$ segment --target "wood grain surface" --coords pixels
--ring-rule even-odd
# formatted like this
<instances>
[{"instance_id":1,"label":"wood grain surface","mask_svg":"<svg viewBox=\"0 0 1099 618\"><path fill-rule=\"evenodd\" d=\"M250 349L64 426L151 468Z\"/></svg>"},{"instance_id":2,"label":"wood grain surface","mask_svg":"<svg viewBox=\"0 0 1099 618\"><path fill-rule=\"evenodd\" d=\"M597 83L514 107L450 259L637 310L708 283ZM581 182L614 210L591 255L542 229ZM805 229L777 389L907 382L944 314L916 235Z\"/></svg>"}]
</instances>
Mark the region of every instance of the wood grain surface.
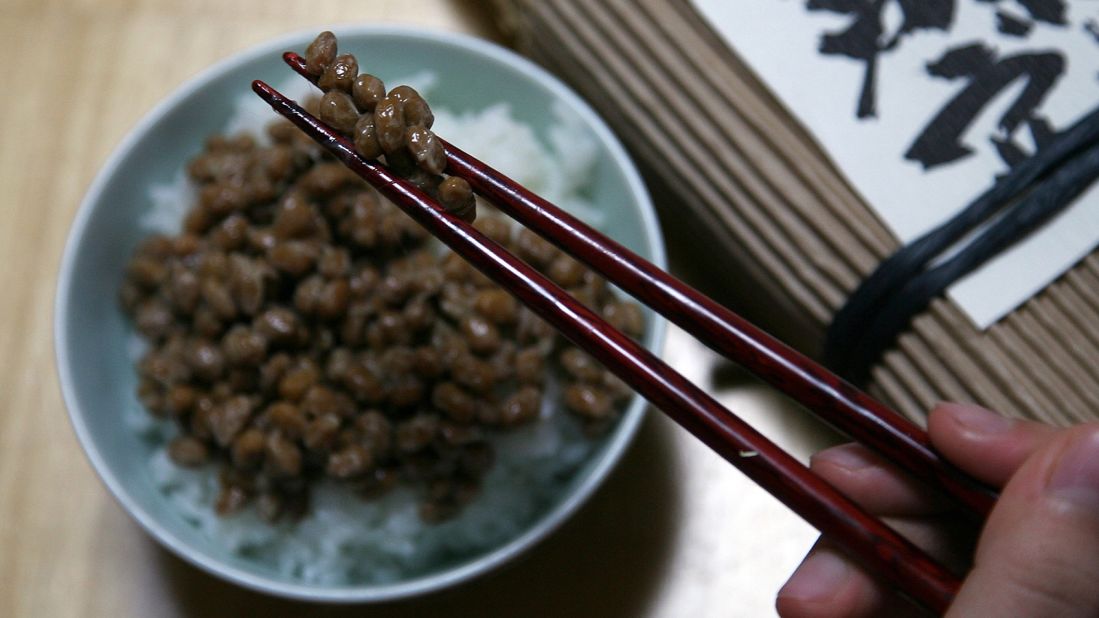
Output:
<instances>
[{"instance_id":1,"label":"wood grain surface","mask_svg":"<svg viewBox=\"0 0 1099 618\"><path fill-rule=\"evenodd\" d=\"M0 0L0 35L8 44L8 66L0 93L0 519L0 616L116 616L343 615L756 616L770 614L775 591L815 538L812 530L677 427L652 412L638 439L607 484L571 522L516 563L470 584L425 598L371 608L312 606L254 594L209 576L162 549L127 516L102 486L79 448L60 397L54 365L52 327L55 279L67 232L84 191L113 148L157 101L209 64L278 34L343 22L402 22L496 38L488 10L476 1L420 0L338 0L309 3L201 0L184 3L159 0ZM785 446L792 446L801 457L831 438L789 404L720 363L704 348L674 328L663 356ZM691 254L673 236L670 252L689 275Z\"/></svg>"}]
</instances>

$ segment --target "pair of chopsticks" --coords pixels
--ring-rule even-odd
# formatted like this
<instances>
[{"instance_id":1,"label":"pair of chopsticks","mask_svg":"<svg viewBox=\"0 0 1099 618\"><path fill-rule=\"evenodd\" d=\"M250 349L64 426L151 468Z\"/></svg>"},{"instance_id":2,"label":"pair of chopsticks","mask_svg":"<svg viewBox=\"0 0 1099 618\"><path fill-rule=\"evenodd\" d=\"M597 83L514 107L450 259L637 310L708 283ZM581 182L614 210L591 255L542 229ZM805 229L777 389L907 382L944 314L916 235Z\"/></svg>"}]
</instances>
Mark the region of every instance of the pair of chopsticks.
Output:
<instances>
[{"instance_id":1,"label":"pair of chopsticks","mask_svg":"<svg viewBox=\"0 0 1099 618\"><path fill-rule=\"evenodd\" d=\"M854 503L635 341L619 332L561 288L380 163L361 158L349 140L262 81L254 81L253 91L444 243L513 295L651 402L819 530L826 537L910 597L936 612L945 610L959 587L958 577ZM995 493L946 463L931 449L925 433L893 411L682 282L444 140L448 173L465 179L476 192L523 225L531 229L709 345L801 403L825 421L955 499L976 520L982 520L996 499ZM315 82L299 55L287 51L283 59L302 76Z\"/></svg>"}]
</instances>

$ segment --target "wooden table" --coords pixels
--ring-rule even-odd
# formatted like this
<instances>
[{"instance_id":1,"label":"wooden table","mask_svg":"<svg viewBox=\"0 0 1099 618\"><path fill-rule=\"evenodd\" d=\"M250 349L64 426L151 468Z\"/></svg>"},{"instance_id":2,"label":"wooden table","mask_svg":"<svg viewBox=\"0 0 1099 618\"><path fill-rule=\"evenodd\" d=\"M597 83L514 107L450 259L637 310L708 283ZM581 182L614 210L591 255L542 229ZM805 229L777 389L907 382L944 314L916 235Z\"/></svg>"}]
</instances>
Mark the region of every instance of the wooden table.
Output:
<instances>
[{"instance_id":1,"label":"wooden table","mask_svg":"<svg viewBox=\"0 0 1099 618\"><path fill-rule=\"evenodd\" d=\"M396 21L493 37L491 14L476 0L334 0L327 2L112 0L4 0L0 5L0 34L7 43L8 67L0 94L0 360L0 616L76 616L361 615L365 608L311 606L265 597L222 582L182 562L146 536L104 490L81 451L66 416L56 380L51 330L55 277L68 228L90 179L124 135L157 101L211 62L281 33L348 21ZM754 616L771 614L774 593L816 536L811 529L657 412L652 412L637 441L605 487L572 521L514 565L460 588L415 601L370 608L370 616L546 615L561 616ZM718 363L712 353L673 328L664 356L780 442L804 455L830 438L788 404ZM672 257L688 265L692 256L672 238Z\"/></svg>"}]
</instances>

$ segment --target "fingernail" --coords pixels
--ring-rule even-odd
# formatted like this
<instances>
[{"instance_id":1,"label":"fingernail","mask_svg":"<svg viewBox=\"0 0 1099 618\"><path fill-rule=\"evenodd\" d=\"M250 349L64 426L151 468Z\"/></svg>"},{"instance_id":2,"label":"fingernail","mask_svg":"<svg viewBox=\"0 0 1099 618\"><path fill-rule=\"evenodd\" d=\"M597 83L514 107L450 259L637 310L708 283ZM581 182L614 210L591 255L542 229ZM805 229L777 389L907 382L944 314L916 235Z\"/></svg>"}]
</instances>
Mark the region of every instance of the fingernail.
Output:
<instances>
[{"instance_id":1,"label":"fingernail","mask_svg":"<svg viewBox=\"0 0 1099 618\"><path fill-rule=\"evenodd\" d=\"M966 430L975 434L993 435L1007 432L1015 426L1015 421L1000 415L995 412L973 405L950 403L940 404L939 407L948 410L954 420Z\"/></svg>"},{"instance_id":2,"label":"fingernail","mask_svg":"<svg viewBox=\"0 0 1099 618\"><path fill-rule=\"evenodd\" d=\"M780 596L811 602L824 601L832 598L848 578L850 574L850 567L844 559L832 551L823 549L815 552L801 565L780 592Z\"/></svg>"},{"instance_id":3,"label":"fingernail","mask_svg":"<svg viewBox=\"0 0 1099 618\"><path fill-rule=\"evenodd\" d=\"M1050 477L1046 489L1053 497L1093 509L1099 509L1099 431L1094 431L1089 434L1074 440L1060 456Z\"/></svg>"},{"instance_id":4,"label":"fingernail","mask_svg":"<svg viewBox=\"0 0 1099 618\"><path fill-rule=\"evenodd\" d=\"M850 472L857 472L873 466L875 462L866 450L854 444L850 444L830 448L813 455L812 463L825 463L842 468Z\"/></svg>"}]
</instances>

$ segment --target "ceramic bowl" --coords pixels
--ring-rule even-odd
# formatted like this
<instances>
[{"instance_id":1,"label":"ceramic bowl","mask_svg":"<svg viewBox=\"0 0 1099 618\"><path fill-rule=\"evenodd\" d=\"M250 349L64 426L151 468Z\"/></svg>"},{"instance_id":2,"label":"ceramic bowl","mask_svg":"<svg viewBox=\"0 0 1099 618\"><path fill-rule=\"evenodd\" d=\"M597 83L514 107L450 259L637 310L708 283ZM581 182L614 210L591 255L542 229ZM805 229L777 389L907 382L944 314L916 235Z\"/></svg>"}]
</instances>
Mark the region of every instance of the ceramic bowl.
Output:
<instances>
[{"instance_id":1,"label":"ceramic bowl","mask_svg":"<svg viewBox=\"0 0 1099 618\"><path fill-rule=\"evenodd\" d=\"M286 50L304 50L317 31L291 35L263 44L216 64L177 90L150 112L123 141L93 181L73 224L63 258L56 299L55 328L57 362L61 385L74 429L93 466L118 502L150 535L179 556L210 573L249 588L284 597L327 602L371 602L407 597L450 586L491 570L543 540L584 503L606 477L631 440L643 416L645 403L636 396L614 429L606 435L553 499L520 531L500 543L477 553L438 561L407 576L386 583L319 585L284 575L262 560L233 554L188 522L157 488L150 472L150 458L163 446L139 437L128 426L124 415L134 410L136 378L131 357L133 333L116 301L125 263L144 232L136 222L151 208L150 188L176 179L187 160L200 151L205 137L223 130L254 78L280 85L294 78L279 56ZM550 74L503 48L470 37L393 27L334 27L342 50L353 53L386 80L429 71L437 80L428 98L434 108L445 108L458 113L478 110L502 101L510 104L515 118L529 125L544 140L558 108L577 118L597 142L596 165L586 196L596 206L615 238L662 267L666 261L656 217L641 179L621 145L590 107ZM653 350L663 339L664 323L649 313L643 343Z\"/></svg>"}]
</instances>

